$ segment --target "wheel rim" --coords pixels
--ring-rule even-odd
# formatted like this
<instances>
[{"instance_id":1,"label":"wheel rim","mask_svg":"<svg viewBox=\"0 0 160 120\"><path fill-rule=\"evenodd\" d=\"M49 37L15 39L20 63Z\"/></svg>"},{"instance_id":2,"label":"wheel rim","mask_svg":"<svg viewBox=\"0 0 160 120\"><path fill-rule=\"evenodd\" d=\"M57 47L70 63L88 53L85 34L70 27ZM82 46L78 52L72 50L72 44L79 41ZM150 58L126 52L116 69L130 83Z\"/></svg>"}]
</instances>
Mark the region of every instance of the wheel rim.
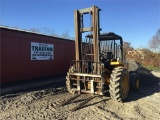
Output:
<instances>
[{"instance_id":1,"label":"wheel rim","mask_svg":"<svg viewBox=\"0 0 160 120\"><path fill-rule=\"evenodd\" d=\"M124 95L126 95L128 91L128 78L126 74L123 78L122 89L123 96Z\"/></svg>"},{"instance_id":2,"label":"wheel rim","mask_svg":"<svg viewBox=\"0 0 160 120\"><path fill-rule=\"evenodd\" d=\"M138 90L139 86L139 79L137 77L136 82L136 87Z\"/></svg>"}]
</instances>

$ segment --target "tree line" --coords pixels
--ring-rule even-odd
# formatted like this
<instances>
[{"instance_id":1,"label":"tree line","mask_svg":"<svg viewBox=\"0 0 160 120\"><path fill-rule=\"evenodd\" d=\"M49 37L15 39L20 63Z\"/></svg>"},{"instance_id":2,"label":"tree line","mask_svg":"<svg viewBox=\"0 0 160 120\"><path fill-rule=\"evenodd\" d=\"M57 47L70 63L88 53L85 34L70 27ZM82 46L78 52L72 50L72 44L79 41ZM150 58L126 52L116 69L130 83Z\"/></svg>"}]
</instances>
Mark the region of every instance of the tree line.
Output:
<instances>
[{"instance_id":1,"label":"tree line","mask_svg":"<svg viewBox=\"0 0 160 120\"><path fill-rule=\"evenodd\" d=\"M74 40L74 36L73 38L67 31L60 33L62 34L57 34L53 29L45 28L40 28L42 29L36 28L32 28L28 29L28 30L33 32L40 33L48 35L55 37L65 38L66 39L70 39Z\"/></svg>"},{"instance_id":2,"label":"tree line","mask_svg":"<svg viewBox=\"0 0 160 120\"><path fill-rule=\"evenodd\" d=\"M125 54L127 59L133 59L137 61L144 66L147 66L160 67L160 27L155 34L148 42L148 47L143 47L138 49L134 49L131 44L132 43L126 42L124 42L124 54Z\"/></svg>"}]
</instances>

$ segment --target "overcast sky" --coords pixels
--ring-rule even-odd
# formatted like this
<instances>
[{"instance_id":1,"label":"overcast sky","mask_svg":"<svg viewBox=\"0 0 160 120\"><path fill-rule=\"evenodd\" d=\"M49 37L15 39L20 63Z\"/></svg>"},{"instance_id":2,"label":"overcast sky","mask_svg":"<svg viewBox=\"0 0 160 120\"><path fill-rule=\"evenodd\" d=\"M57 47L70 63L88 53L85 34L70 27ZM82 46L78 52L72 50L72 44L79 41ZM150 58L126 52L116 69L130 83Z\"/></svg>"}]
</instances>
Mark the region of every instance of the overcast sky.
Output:
<instances>
[{"instance_id":1,"label":"overcast sky","mask_svg":"<svg viewBox=\"0 0 160 120\"><path fill-rule=\"evenodd\" d=\"M160 0L0 0L0 25L12 27L17 27L21 29L26 29L35 28L42 29L47 28L54 31L58 34L60 34L67 31L71 37L74 37L74 9L80 9L88 7L95 5L102 9L100 13L100 27L102 28L102 32L114 32L122 36L124 40L130 42L133 47L137 48L141 46L147 46L148 42L160 27ZM88 23L85 24L89 25Z\"/></svg>"}]
</instances>

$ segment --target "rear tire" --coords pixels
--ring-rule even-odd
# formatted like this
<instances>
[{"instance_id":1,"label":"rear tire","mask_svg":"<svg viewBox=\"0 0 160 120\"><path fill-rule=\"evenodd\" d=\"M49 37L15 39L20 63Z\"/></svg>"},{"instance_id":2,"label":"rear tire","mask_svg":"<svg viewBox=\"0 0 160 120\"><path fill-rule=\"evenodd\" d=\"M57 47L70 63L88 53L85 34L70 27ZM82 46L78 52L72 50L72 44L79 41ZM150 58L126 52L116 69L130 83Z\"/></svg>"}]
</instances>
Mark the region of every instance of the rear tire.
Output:
<instances>
[{"instance_id":1,"label":"rear tire","mask_svg":"<svg viewBox=\"0 0 160 120\"><path fill-rule=\"evenodd\" d=\"M134 92L135 92L139 91L140 87L140 80L138 74L134 73L130 74L130 90Z\"/></svg>"},{"instance_id":2,"label":"rear tire","mask_svg":"<svg viewBox=\"0 0 160 120\"><path fill-rule=\"evenodd\" d=\"M127 97L129 92L129 74L127 69L123 67L116 67L112 72L111 76L110 81L109 89L111 98L114 99L119 102L123 102Z\"/></svg>"}]
</instances>

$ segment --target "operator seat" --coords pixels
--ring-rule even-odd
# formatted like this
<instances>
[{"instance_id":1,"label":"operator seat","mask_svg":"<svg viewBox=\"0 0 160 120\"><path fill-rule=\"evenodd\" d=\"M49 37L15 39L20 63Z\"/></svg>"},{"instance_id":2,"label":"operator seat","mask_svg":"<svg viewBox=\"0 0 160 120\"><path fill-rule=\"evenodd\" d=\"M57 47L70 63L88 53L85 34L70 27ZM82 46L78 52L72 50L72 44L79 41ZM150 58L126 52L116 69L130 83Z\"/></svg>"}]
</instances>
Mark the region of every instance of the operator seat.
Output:
<instances>
[{"instance_id":1,"label":"operator seat","mask_svg":"<svg viewBox=\"0 0 160 120\"><path fill-rule=\"evenodd\" d=\"M107 52L105 57L106 59L106 61L104 63L105 68L109 69L107 70L112 70L112 65L111 67L110 62L113 58L113 53L111 52Z\"/></svg>"},{"instance_id":2,"label":"operator seat","mask_svg":"<svg viewBox=\"0 0 160 120\"><path fill-rule=\"evenodd\" d=\"M107 52L106 55L106 59L109 60L113 59L113 55L112 52Z\"/></svg>"}]
</instances>

